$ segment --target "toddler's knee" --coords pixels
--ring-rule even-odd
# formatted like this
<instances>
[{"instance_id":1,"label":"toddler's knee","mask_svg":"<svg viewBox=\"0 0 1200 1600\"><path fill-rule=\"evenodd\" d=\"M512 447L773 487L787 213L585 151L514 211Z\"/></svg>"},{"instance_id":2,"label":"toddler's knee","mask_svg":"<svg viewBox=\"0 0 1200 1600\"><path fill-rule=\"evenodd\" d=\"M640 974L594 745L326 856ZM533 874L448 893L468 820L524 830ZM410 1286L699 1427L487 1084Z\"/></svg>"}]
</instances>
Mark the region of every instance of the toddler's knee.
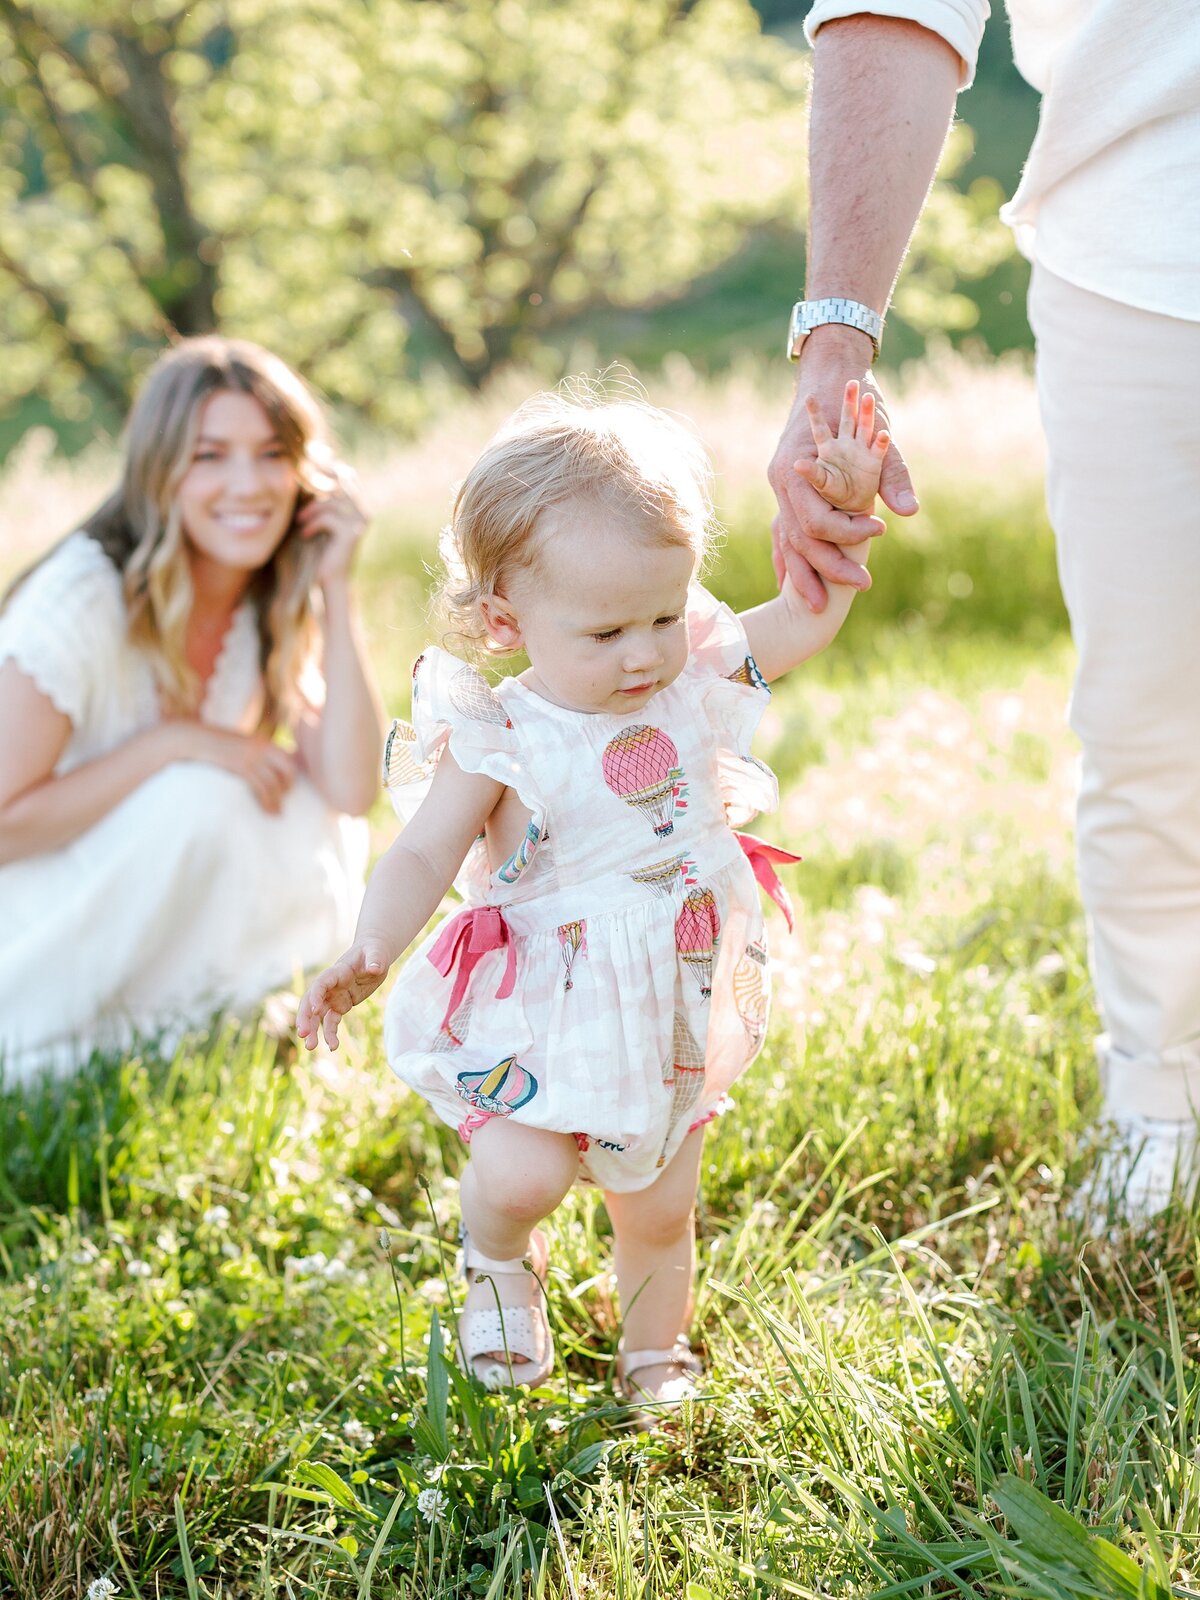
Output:
<instances>
[{"instance_id":1,"label":"toddler's knee","mask_svg":"<svg viewBox=\"0 0 1200 1600\"><path fill-rule=\"evenodd\" d=\"M694 1201L684 1205L665 1205L654 1200L639 1205L639 1196L632 1194L613 1221L616 1227L627 1236L635 1239L644 1247L655 1249L669 1249L694 1229Z\"/></svg>"},{"instance_id":2,"label":"toddler's knee","mask_svg":"<svg viewBox=\"0 0 1200 1600\"><path fill-rule=\"evenodd\" d=\"M481 1196L493 1214L513 1224L540 1221L558 1206L578 1175L579 1162L577 1148L572 1140L503 1124L490 1123L476 1133L472 1141L472 1164Z\"/></svg>"}]
</instances>

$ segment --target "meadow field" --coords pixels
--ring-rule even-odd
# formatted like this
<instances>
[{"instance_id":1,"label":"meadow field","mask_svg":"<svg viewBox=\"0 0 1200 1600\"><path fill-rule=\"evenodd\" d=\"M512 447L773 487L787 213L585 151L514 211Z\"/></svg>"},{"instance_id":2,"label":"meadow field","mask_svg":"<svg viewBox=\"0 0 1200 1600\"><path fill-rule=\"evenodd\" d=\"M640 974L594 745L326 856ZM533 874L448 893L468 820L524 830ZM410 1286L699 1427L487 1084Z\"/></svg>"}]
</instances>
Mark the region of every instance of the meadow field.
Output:
<instances>
[{"instance_id":1,"label":"meadow field","mask_svg":"<svg viewBox=\"0 0 1200 1600\"><path fill-rule=\"evenodd\" d=\"M1033 387L1024 366L936 363L908 374L894 410L925 503L875 551L873 584L830 651L777 687L759 751L780 773L782 808L760 830L805 854L791 876L797 932L773 920L776 1005L767 1049L708 1138L700 1211L700 1279L694 1341L708 1364L706 1394L647 1435L633 1432L611 1386L618 1329L602 1204L578 1190L551 1220L550 1298L561 1364L544 1391L484 1393L451 1362L459 1142L392 1079L381 1056L377 1003L353 1017L338 1055L310 1057L257 1016L223 1022L173 1055L91 1062L72 1082L0 1094L0 1595L19 1600L315 1597L319 1600L741 1600L745 1597L1187 1596L1200 1536L1200 1383L1197 1379L1196 1217L1182 1205L1136 1230L1092 1184L1095 1026L1071 850L1075 748L1063 718L1072 660L1044 507ZM379 519L359 567L370 638L392 713L405 714L409 663L426 634L427 571L451 486L493 424L528 386L514 376L402 448L357 438L351 450ZM724 538L709 583L736 607L769 593L767 462L785 401L757 368L703 381L680 363L649 385L651 396L691 417L715 454ZM9 571L68 527L105 486L111 457L56 465L33 437L0 476L0 549ZM377 849L394 833L383 801L372 818Z\"/></svg>"}]
</instances>

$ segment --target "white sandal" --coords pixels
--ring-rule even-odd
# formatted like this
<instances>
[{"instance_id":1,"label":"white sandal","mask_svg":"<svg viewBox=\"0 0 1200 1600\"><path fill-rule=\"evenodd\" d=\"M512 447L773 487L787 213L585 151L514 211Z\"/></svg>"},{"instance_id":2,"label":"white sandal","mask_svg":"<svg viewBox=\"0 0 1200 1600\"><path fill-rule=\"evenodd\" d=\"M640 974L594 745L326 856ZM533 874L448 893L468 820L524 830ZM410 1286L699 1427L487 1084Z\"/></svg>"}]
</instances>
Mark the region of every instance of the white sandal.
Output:
<instances>
[{"instance_id":1,"label":"white sandal","mask_svg":"<svg viewBox=\"0 0 1200 1600\"><path fill-rule=\"evenodd\" d=\"M553 1369L555 1353L553 1337L546 1311L544 1287L527 1257L499 1262L480 1253L462 1230L462 1273L469 1287L505 1276L518 1277L532 1290L527 1306L501 1306L495 1285L489 1285L493 1299L492 1307L462 1311L458 1319L460 1361L464 1369L478 1377L490 1390L510 1385L532 1388L544 1383ZM504 1350L508 1359L498 1359L493 1352Z\"/></svg>"},{"instance_id":2,"label":"white sandal","mask_svg":"<svg viewBox=\"0 0 1200 1600\"><path fill-rule=\"evenodd\" d=\"M623 1339L618 1346L615 1387L621 1398L638 1407L635 1417L636 1425L644 1431L663 1421L664 1409L699 1396L699 1380L703 1375L703 1364L691 1349L687 1336L680 1334L671 1348L625 1351ZM665 1366L670 1369L667 1377L652 1390L637 1382L637 1373L656 1366Z\"/></svg>"}]
</instances>

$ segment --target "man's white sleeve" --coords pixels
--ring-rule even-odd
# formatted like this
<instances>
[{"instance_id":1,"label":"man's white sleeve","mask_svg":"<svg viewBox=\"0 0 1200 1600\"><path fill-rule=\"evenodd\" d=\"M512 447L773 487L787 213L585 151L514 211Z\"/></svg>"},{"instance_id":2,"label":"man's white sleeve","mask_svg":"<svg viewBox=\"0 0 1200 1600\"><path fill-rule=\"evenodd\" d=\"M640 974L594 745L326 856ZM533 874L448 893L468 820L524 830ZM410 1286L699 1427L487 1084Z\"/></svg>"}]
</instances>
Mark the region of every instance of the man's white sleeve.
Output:
<instances>
[{"instance_id":1,"label":"man's white sleeve","mask_svg":"<svg viewBox=\"0 0 1200 1600\"><path fill-rule=\"evenodd\" d=\"M989 0L816 0L805 21L805 33L811 45L819 28L827 22L863 13L913 21L941 36L957 52L962 62L961 88L967 88L973 79L980 42L990 10Z\"/></svg>"}]
</instances>

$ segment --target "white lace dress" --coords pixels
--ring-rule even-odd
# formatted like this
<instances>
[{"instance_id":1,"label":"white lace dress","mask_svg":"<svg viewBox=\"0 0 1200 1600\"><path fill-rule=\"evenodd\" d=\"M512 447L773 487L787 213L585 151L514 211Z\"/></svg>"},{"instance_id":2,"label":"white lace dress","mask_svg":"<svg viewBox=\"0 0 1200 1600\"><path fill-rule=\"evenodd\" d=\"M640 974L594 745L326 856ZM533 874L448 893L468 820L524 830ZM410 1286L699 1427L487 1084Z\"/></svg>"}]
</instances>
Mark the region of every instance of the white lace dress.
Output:
<instances>
[{"instance_id":1,"label":"white lace dress","mask_svg":"<svg viewBox=\"0 0 1200 1600\"><path fill-rule=\"evenodd\" d=\"M248 1006L348 942L360 898L366 851L365 824L333 813L306 779L295 783L277 817L262 812L244 781L211 765L189 762L165 767L66 847L0 866L0 1081L12 1085L47 1069L68 1070L95 1049L120 1050L137 1037L171 1037L222 1009ZM0 615L0 663L11 659L73 724L56 772L60 774L111 750L161 718L156 688L147 659L128 641L120 576L94 540L75 533L29 576ZM255 617L248 603L237 612L207 687L200 717L216 727L252 726L262 690Z\"/></svg>"},{"instance_id":2,"label":"white lace dress","mask_svg":"<svg viewBox=\"0 0 1200 1600\"><path fill-rule=\"evenodd\" d=\"M680 677L633 715L585 714L557 707L512 677L492 689L476 670L439 649L427 649L414 672L413 726L398 724L391 741L389 785L401 816L409 815L427 789L432 765L447 746L462 769L487 774L514 788L532 815L524 843L494 872L479 841L457 882L467 904L426 939L401 970L386 1006L385 1043L392 1068L465 1138L494 1115L577 1137L583 1176L609 1190L636 1190L652 1183L688 1133L721 1110L728 1089L762 1046L769 1005L769 962L756 878L778 891L769 848L733 828L778 801L774 776L750 751L751 738L769 697L738 617L697 585L689 603L692 656Z\"/></svg>"}]
</instances>

